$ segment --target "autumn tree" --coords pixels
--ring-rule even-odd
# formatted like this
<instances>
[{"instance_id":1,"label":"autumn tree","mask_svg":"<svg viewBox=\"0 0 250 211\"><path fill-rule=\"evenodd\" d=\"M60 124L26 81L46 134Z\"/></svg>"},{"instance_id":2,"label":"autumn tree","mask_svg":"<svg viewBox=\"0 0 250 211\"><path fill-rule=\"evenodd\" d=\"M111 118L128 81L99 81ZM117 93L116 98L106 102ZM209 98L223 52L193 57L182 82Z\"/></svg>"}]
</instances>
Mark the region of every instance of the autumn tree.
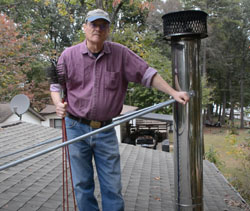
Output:
<instances>
[{"instance_id":1,"label":"autumn tree","mask_svg":"<svg viewBox=\"0 0 250 211\"><path fill-rule=\"evenodd\" d=\"M163 41L163 37L158 35L156 31L148 29L147 17L154 8L153 1L129 0L115 0L111 1L95 0L74 0L66 1L60 0L56 1L40 0L6 0L0 3L0 11L9 15L14 21L21 37L29 37L38 35L42 38L47 39L42 42L34 39L30 43L39 46L40 54L35 54L37 59L30 63L24 74L26 79L26 83L24 88L29 94L34 105L39 104L44 98L48 99L49 96L43 93L47 93L48 87L41 85L45 83L44 67L48 66L51 58L57 58L63 50L67 47L82 41L84 38L82 31L82 25L88 11L97 8L102 8L109 12L112 21L111 28L111 34L110 39L124 44L133 50L146 60L149 64L157 69L164 75L165 79L170 80L170 68L166 68L169 64L169 59L162 52L165 50L161 48ZM140 92L138 87L138 91L134 92L135 95L130 98L138 101L134 104L142 104L139 106L145 106L154 103L153 100L158 98L157 102L168 98L164 96L154 93L150 93L150 103L138 103L139 96L143 96L144 91ZM136 31L127 30L130 28ZM127 38L131 34L131 38ZM126 42L127 39L131 42ZM169 47L164 48L169 50Z\"/></svg>"},{"instance_id":2,"label":"autumn tree","mask_svg":"<svg viewBox=\"0 0 250 211\"><path fill-rule=\"evenodd\" d=\"M30 36L22 37L18 31L15 23L5 15L1 14L0 17L0 44L1 42L0 54L0 101L9 101L11 97L21 91L27 82L26 73L31 70L31 64L36 58L38 52L39 46L34 46L32 43L32 39L35 38Z\"/></svg>"}]
</instances>

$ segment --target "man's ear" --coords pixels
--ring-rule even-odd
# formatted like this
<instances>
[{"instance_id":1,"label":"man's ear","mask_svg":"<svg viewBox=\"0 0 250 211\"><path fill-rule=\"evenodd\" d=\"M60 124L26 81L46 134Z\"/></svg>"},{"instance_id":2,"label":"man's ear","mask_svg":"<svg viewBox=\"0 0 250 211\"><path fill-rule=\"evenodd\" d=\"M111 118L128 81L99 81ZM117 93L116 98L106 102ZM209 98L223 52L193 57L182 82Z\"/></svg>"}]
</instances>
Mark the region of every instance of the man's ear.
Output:
<instances>
[{"instance_id":1,"label":"man's ear","mask_svg":"<svg viewBox=\"0 0 250 211\"><path fill-rule=\"evenodd\" d=\"M86 25L86 24L85 22L82 26L82 30L84 34L85 33Z\"/></svg>"}]
</instances>

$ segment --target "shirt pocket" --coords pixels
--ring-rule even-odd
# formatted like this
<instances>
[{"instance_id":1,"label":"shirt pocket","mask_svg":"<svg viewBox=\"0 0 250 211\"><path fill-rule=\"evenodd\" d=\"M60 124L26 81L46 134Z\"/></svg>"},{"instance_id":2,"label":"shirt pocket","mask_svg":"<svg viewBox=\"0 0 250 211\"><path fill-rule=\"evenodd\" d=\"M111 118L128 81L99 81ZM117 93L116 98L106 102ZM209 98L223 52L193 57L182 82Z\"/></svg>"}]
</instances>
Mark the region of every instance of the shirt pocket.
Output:
<instances>
[{"instance_id":1,"label":"shirt pocket","mask_svg":"<svg viewBox=\"0 0 250 211\"><path fill-rule=\"evenodd\" d=\"M119 72L110 72L106 71L105 74L105 88L108 89L113 90L118 88L119 80Z\"/></svg>"}]
</instances>

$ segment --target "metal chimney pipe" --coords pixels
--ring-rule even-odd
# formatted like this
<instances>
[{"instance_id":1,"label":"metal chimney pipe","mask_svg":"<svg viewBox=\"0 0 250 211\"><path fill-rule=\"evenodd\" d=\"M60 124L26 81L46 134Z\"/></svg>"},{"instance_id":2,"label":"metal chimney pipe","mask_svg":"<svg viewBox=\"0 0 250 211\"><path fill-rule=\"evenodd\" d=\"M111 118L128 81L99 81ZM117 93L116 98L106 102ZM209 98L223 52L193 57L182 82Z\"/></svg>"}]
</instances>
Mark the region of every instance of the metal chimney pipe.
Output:
<instances>
[{"instance_id":1,"label":"metal chimney pipe","mask_svg":"<svg viewBox=\"0 0 250 211\"><path fill-rule=\"evenodd\" d=\"M194 97L190 99L189 103L185 106L177 103L174 106L174 142L175 196L175 210L182 211L199 211L203 210L203 133L202 129L201 98L201 74L199 68L199 59L200 39L207 37L207 27L206 23L207 15L204 11L190 10L188 11L182 11L166 14L162 17L163 19L164 35L166 39L171 41L172 64L173 86L175 89L189 92L189 91L194 90Z\"/></svg>"}]
</instances>

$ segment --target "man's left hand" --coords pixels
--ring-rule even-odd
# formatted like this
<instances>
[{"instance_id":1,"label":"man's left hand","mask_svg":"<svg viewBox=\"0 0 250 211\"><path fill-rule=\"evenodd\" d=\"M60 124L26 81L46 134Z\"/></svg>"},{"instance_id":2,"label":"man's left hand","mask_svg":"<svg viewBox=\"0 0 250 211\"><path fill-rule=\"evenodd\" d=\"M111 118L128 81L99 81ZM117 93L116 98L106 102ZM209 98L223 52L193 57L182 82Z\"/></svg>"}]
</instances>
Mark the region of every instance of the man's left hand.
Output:
<instances>
[{"instance_id":1,"label":"man's left hand","mask_svg":"<svg viewBox=\"0 0 250 211\"><path fill-rule=\"evenodd\" d=\"M189 96L187 92L180 91L180 92L177 91L173 96L176 101L184 105L189 101Z\"/></svg>"}]
</instances>

